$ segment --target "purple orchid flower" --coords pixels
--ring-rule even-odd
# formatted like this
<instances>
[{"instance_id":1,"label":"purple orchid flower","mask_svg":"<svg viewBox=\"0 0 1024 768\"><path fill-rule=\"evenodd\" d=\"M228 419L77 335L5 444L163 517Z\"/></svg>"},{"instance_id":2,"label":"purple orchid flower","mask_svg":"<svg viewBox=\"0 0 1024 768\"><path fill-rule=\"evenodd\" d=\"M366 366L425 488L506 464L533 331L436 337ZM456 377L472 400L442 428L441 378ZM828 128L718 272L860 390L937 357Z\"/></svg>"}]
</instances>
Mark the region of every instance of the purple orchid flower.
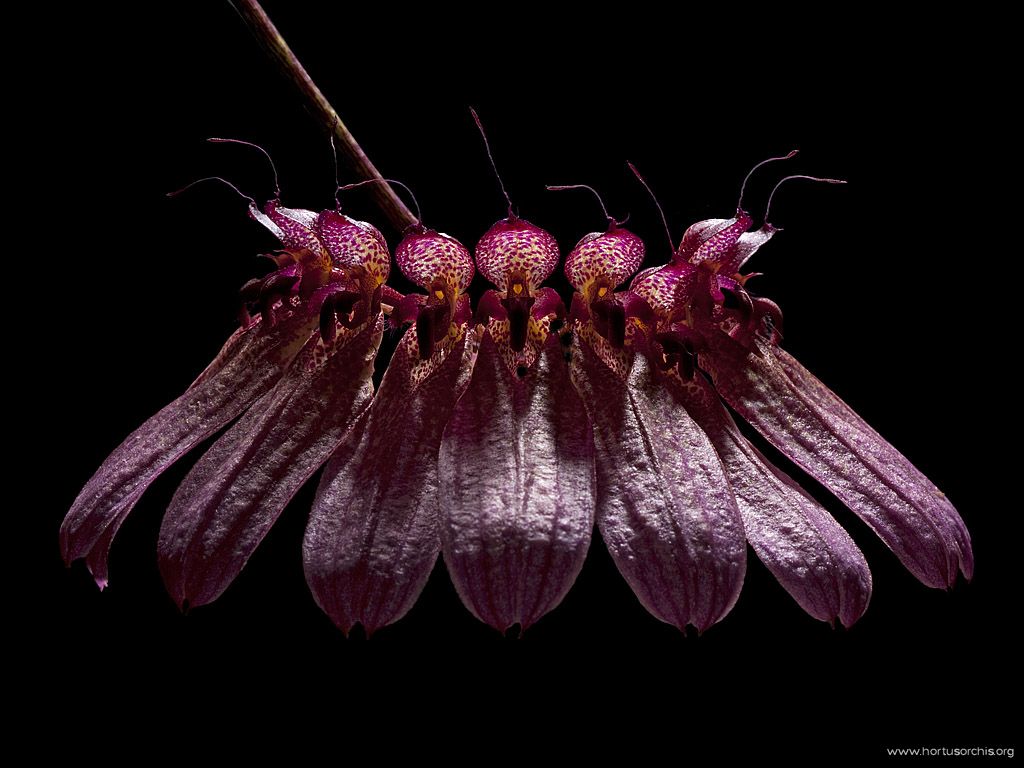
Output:
<instances>
[{"instance_id":1,"label":"purple orchid flower","mask_svg":"<svg viewBox=\"0 0 1024 768\"><path fill-rule=\"evenodd\" d=\"M366 416L334 452L321 478L304 540L304 564L307 582L318 604L346 634L358 622L368 634L402 617L412 606L426 582L440 549L437 456L443 430L460 395L469 383L478 344L469 328L470 304L466 291L475 272L469 252L456 239L418 224L409 231L396 250L396 262L404 275L427 291L426 295L410 294L400 302L392 316L393 326L413 323L401 339Z\"/></svg>"},{"instance_id":2,"label":"purple orchid flower","mask_svg":"<svg viewBox=\"0 0 1024 768\"><path fill-rule=\"evenodd\" d=\"M236 577L292 497L358 423L373 394L372 372L384 325L381 298L390 267L390 256L384 237L373 227L330 210L304 216L303 226L308 233L307 250L317 248L330 267L329 280L312 294L308 307L319 316L319 329L313 332L275 387L254 404L199 460L180 485L163 520L158 547L161 573L172 597L181 606L206 604L219 596Z\"/></svg>"},{"instance_id":3,"label":"purple orchid flower","mask_svg":"<svg viewBox=\"0 0 1024 768\"><path fill-rule=\"evenodd\" d=\"M62 524L60 535L61 552L67 564L82 557L100 588L108 582L107 554L118 529L151 483L195 446L238 417L275 386L315 330L319 308L311 300L314 294L341 278L331 265L341 243L322 240L313 230L318 217L311 211L281 207L277 195L260 210L252 199L243 195L249 202L249 216L268 228L284 247L272 257L279 268L263 279L250 281L242 290L242 326L229 338L212 363L205 369L187 391L138 428L111 454L79 494ZM365 242L378 249L379 232ZM259 310L255 317L249 316L249 306Z\"/></svg>"},{"instance_id":4,"label":"purple orchid flower","mask_svg":"<svg viewBox=\"0 0 1024 768\"><path fill-rule=\"evenodd\" d=\"M750 233L751 218L740 208L733 219L701 221L689 227L670 264L646 270L621 295L610 292L639 266L612 226L607 234L609 258L593 258L595 235L586 237L568 258L565 270L577 292L573 302L577 340L574 345L573 377L594 423L599 484L597 521L618 568L650 613L681 628L690 623L702 631L728 613L739 595L745 567L745 540L796 601L813 617L850 626L862 615L870 598L871 576L861 551L829 514L743 437L719 399L719 395L773 444L824 485L874 529L913 574L929 587L950 587L960 570L969 580L974 566L969 536L959 515L941 492L809 372L778 347L781 313L773 302L749 295L740 268L778 230L767 224Z\"/></svg>"},{"instance_id":5,"label":"purple orchid flower","mask_svg":"<svg viewBox=\"0 0 1024 768\"><path fill-rule=\"evenodd\" d=\"M557 244L550 234L509 211L508 218L498 221L478 242L475 254L478 270L499 289L485 292L478 314L482 320L480 349L469 387L459 401L446 428L440 451L440 496L444 501L442 536L445 564L464 604L476 617L503 632L517 623L523 631L559 603L572 586L584 562L594 525L595 484L591 427L582 403L571 384L557 329L566 312L555 290L539 287L560 261Z\"/></svg>"},{"instance_id":6,"label":"purple orchid flower","mask_svg":"<svg viewBox=\"0 0 1024 768\"><path fill-rule=\"evenodd\" d=\"M558 293L542 285L559 263L558 245L550 234L510 212L476 244L475 266L496 288L484 292L474 319L468 295L475 261L458 241L418 223L408 229L395 254L400 270L427 293L403 296L384 285L391 271L386 241L374 227L333 212L286 209L274 198L260 210L250 199L250 214L282 242L275 273L242 288L245 302L257 309L187 392L137 430L110 456L79 496L60 530L65 560L84 557L99 586L107 584L106 555L118 527L151 481L197 443L238 418L199 460L177 490L162 524L158 548L161 572L172 598L182 607L210 603L230 585L299 487L326 461L304 540L305 577L318 604L346 634L358 623L368 634L401 618L416 601L440 552L463 603L476 617L500 630L533 624L562 601L583 566L595 520L618 568L646 609L666 623L705 630L728 614L743 588L747 544L811 617L850 626L864 613L871 595L871 574L861 551L828 512L744 438L722 400L862 518L925 585L945 588L974 570L969 534L950 502L899 453L779 346L782 315L776 304L748 292L744 264L777 230L768 223L753 232L740 193L736 217L692 224L668 264L645 270L617 291L644 261L644 243L606 213L607 229L584 236L565 260L564 271L575 291L568 316ZM375 395L371 377L387 311L394 329L408 325Z\"/></svg>"}]
</instances>

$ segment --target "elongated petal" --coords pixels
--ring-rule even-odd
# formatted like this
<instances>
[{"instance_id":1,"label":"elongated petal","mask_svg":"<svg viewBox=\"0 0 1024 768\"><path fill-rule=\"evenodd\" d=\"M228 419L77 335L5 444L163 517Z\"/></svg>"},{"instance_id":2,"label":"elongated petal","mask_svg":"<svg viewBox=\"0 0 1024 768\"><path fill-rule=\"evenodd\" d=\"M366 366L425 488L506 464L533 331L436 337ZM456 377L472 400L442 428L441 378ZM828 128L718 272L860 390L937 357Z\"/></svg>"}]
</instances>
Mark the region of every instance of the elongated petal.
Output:
<instances>
[{"instance_id":1,"label":"elongated petal","mask_svg":"<svg viewBox=\"0 0 1024 768\"><path fill-rule=\"evenodd\" d=\"M974 568L969 534L957 512L945 496L906 459L792 357L760 340L751 352L722 333L701 358L702 367L709 371L721 396L772 443L837 496L878 534L911 572L927 585L943 589L955 583L958 567L969 579Z\"/></svg>"},{"instance_id":2,"label":"elongated petal","mask_svg":"<svg viewBox=\"0 0 1024 768\"><path fill-rule=\"evenodd\" d=\"M325 344L317 333L306 345L282 380L205 453L181 483L163 520L158 547L161 572L171 596L180 605L198 606L213 601L230 585L301 485L323 464L366 409L373 394L372 380L373 365L383 328L383 317L379 315L354 332L341 330L330 344Z\"/></svg>"},{"instance_id":3,"label":"elongated petal","mask_svg":"<svg viewBox=\"0 0 1024 768\"><path fill-rule=\"evenodd\" d=\"M618 568L645 607L658 618L682 629L690 623L702 631L725 616L737 600L745 573L746 553L743 527L735 499L713 445L654 374L643 355L636 355L627 383L605 366L586 341L578 340L574 346L572 376L594 424L598 490L597 523Z\"/></svg>"},{"instance_id":4,"label":"elongated petal","mask_svg":"<svg viewBox=\"0 0 1024 768\"><path fill-rule=\"evenodd\" d=\"M535 366L522 378L510 372L489 334L484 335L469 388L460 400L444 433L439 461L443 551L448 570L465 605L478 618L503 632L517 622L524 630L561 602L582 568L594 523L595 486L592 430L583 405L572 386L557 334L550 334Z\"/></svg>"},{"instance_id":5,"label":"elongated petal","mask_svg":"<svg viewBox=\"0 0 1024 768\"><path fill-rule=\"evenodd\" d=\"M273 387L313 330L313 320L298 311L281 319L273 328L257 323L234 334L211 364L183 395L165 407L136 430L108 457L79 494L62 524L60 538L62 554L67 563L83 557L98 585L103 589L108 579L107 560L110 546L119 527L151 483L190 449L239 416L258 398Z\"/></svg>"},{"instance_id":6,"label":"elongated petal","mask_svg":"<svg viewBox=\"0 0 1024 768\"><path fill-rule=\"evenodd\" d=\"M848 534L825 509L801 489L790 477L774 466L744 437L710 385L704 378L698 376L685 384L677 379L669 379L670 387L712 442L722 462L737 500L747 538L760 559L802 608L815 618L832 623L837 618L848 628L863 614L870 599L872 584L870 571L864 556Z\"/></svg>"},{"instance_id":7,"label":"elongated petal","mask_svg":"<svg viewBox=\"0 0 1024 768\"><path fill-rule=\"evenodd\" d=\"M400 618L410 609L424 585L439 552L437 456L443 430L459 395L468 385L475 347L465 331L453 344L438 348L428 360L420 360L415 328L406 332L389 365L364 428L353 433L339 447L326 467L317 493L304 542L304 562L307 581L319 605L346 634L358 622L369 633Z\"/></svg>"}]
</instances>

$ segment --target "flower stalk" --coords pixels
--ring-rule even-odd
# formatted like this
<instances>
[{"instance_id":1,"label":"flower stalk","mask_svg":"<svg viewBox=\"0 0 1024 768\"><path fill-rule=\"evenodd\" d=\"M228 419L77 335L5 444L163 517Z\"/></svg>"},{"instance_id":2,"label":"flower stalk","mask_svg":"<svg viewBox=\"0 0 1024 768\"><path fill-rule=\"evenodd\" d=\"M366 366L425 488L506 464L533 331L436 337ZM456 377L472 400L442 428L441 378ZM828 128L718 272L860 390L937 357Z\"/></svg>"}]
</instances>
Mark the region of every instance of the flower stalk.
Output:
<instances>
[{"instance_id":1,"label":"flower stalk","mask_svg":"<svg viewBox=\"0 0 1024 768\"><path fill-rule=\"evenodd\" d=\"M401 232L416 223L416 218L377 169L359 145L334 108L310 76L261 6L256 0L230 0L232 5L260 44L279 65L284 75L292 82L315 115L333 136L340 155L360 179L377 180L371 191L376 203L394 226Z\"/></svg>"}]
</instances>

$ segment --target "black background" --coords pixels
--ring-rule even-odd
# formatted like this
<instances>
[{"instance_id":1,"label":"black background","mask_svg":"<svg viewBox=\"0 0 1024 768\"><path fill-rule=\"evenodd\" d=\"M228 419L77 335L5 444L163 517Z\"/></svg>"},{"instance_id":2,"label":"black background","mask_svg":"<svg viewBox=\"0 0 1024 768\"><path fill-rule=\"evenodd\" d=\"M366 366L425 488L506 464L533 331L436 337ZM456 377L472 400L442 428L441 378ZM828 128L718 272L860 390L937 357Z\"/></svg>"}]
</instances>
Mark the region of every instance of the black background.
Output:
<instances>
[{"instance_id":1,"label":"black background","mask_svg":"<svg viewBox=\"0 0 1024 768\"><path fill-rule=\"evenodd\" d=\"M275 245L230 192L212 185L170 201L163 194L203 175L222 174L262 201L272 193L270 172L256 151L202 143L210 135L260 142L276 158L286 205L319 209L332 206L333 170L326 136L226 3L64 16L48 97L63 105L38 134L55 136L34 202L54 207L39 232L60 242L60 279L49 282L44 315L51 341L39 380L60 393L46 396L45 479L33 514L43 595L21 636L31 641L33 686L44 710L62 721L109 721L81 749L104 749L117 741L115 724L131 713L171 740L218 729L230 714L255 712L267 738L286 720L334 717L333 731L308 729L307 745L348 749L368 738L360 723L439 722L423 749L456 750L473 730L494 739L480 755L530 759L549 737L568 753L589 744L685 759L697 753L852 755L881 759L884 746L1008 746L1015 736L995 694L1018 683L1011 521L1020 504L1004 501L993 436L1009 431L992 381L1001 380L991 305L1014 302L997 274L1008 221L979 170L998 161L991 113L994 62L956 54L953 20L919 19L901 26L860 18L805 18L799 34L784 20L643 16L639 8L555 20L545 8L506 8L485 19L424 10L325 8L268 2L267 10L378 167L416 190L427 222L471 245L505 209L467 107L476 106L489 131L497 162L519 212L554 233L565 251L603 219L585 194L544 192L544 183L592 183L648 242L649 265L667 260L658 216L624 166L628 158L644 171L663 202L675 239L692 220L731 215L742 176L757 160L798 147L802 158L761 172L749 188L748 207L759 216L772 181L786 171L848 178L846 188L794 183L780 195L772 219L786 230L757 255L758 291L779 301L786 315L786 346L938 484L958 506L973 535L978 564L975 582L945 593L920 586L861 523L809 480L806 484L850 530L873 566L874 596L866 616L849 632L806 617L751 554L745 588L732 614L702 637L685 638L641 609L596 538L583 573L563 604L520 639L503 638L467 614L440 566L410 615L370 640L345 640L313 603L302 579L300 541L313 489L306 486L224 598L183 618L162 589L153 552L161 513L190 461L165 474L144 496L113 547L110 589L99 595L81 564L65 571L58 558L56 529L78 490L123 437L187 386L232 331L237 287L266 268L253 256ZM346 212L377 223L394 246L398 237L361 190L345 195ZM379 754L395 744L371 740Z\"/></svg>"}]
</instances>

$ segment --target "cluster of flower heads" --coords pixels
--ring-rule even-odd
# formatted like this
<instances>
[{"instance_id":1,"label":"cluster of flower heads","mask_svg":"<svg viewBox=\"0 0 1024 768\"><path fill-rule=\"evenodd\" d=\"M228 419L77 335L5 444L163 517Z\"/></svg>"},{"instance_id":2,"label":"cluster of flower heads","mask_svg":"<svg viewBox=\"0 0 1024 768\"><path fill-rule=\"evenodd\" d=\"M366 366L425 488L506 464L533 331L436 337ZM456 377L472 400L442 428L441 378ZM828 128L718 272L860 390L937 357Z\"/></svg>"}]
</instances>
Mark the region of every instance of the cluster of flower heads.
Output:
<instances>
[{"instance_id":1,"label":"cluster of flower heads","mask_svg":"<svg viewBox=\"0 0 1024 768\"><path fill-rule=\"evenodd\" d=\"M688 229L669 263L644 270L620 291L644 260L644 242L609 216L607 230L585 235L565 259L564 270L575 291L569 310L545 282L561 261L554 237L510 211L479 240L473 257L458 240L418 223L408 230L394 253L398 268L425 292L402 295L386 285L392 259L378 229L331 209L319 213L283 207L276 197L261 208L251 202L249 213L281 242L274 272L243 287L243 324L189 389L124 440L81 491L60 529L64 560L84 559L101 589L107 582L107 556L115 533L147 487L189 449L234 422L197 462L175 493L162 524L158 546L160 570L173 599L183 608L212 602L230 585L299 487L324 464L302 551L307 582L317 602L345 633L358 623L369 633L404 616L419 595L440 552L466 608L498 630L533 624L562 600L582 567L596 522L617 566L645 608L664 622L704 630L729 613L743 585L747 543L795 600L815 619L852 625L865 611L871 592L871 573L859 548L827 511L743 437L723 401L865 521L923 584L944 589L974 569L969 534L946 496L778 344L781 313L775 303L747 292L744 264L776 231L767 221L757 230L741 206L733 218L699 221ZM384 326L405 330L376 393L371 378ZM477 269L492 285L473 310L466 292Z\"/></svg>"}]
</instances>

